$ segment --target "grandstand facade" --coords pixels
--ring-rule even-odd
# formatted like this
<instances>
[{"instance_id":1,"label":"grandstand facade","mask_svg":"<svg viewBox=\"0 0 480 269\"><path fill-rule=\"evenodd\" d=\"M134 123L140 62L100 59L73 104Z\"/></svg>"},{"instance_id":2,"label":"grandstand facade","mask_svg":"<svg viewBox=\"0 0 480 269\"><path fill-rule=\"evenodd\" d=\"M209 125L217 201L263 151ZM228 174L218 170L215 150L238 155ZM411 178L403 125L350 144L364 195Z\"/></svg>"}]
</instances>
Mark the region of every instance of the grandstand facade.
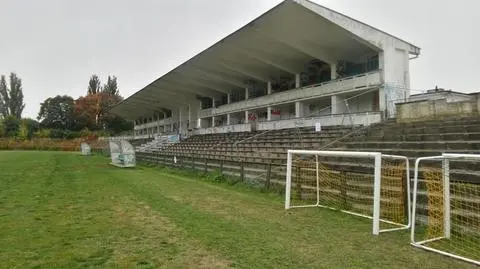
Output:
<instances>
[{"instance_id":1,"label":"grandstand facade","mask_svg":"<svg viewBox=\"0 0 480 269\"><path fill-rule=\"evenodd\" d=\"M243 27L151 83L113 108L111 112L135 121L134 133L136 138L152 137L157 134L174 133L183 136L202 134L259 131L314 126L319 124L323 126L344 125L368 125L395 116L395 103L405 101L410 95L410 81L409 62L420 55L420 48L375 28L329 9L306 0L286 0Z\"/></svg>"}]
</instances>

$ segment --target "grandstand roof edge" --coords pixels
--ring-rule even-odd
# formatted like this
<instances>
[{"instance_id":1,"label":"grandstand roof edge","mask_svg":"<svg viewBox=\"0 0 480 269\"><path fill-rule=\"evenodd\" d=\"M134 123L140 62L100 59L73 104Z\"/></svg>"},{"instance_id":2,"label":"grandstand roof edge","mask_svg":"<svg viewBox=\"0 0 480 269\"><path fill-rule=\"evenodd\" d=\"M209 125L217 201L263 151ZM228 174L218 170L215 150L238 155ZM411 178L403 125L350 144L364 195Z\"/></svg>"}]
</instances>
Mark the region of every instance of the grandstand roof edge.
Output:
<instances>
[{"instance_id":1,"label":"grandstand roof edge","mask_svg":"<svg viewBox=\"0 0 480 269\"><path fill-rule=\"evenodd\" d=\"M323 9L334 14L341 16L353 22L369 28L372 30L387 36L395 40L411 47L415 53L412 54L419 55L420 53L420 48L399 38L392 35L360 21L356 20L341 13L325 7L321 5L308 0L284 0L240 28L236 30L214 43L212 45L198 53L186 61L177 66L153 81L112 107L110 111L115 114L131 119L137 118L127 113L122 113L121 108L128 103L131 99L140 94L150 86L155 83L161 80L168 75L175 72L180 68L190 63L202 55L214 49L225 41L229 39L252 26L253 24L280 7L289 3L294 3L300 5L306 9L315 13L319 16L326 17L311 8L312 6ZM339 27L343 28L353 34L373 45L380 49L382 48L361 36L351 31L347 28L341 25L337 24ZM409 52L412 53L411 49Z\"/></svg>"}]
</instances>

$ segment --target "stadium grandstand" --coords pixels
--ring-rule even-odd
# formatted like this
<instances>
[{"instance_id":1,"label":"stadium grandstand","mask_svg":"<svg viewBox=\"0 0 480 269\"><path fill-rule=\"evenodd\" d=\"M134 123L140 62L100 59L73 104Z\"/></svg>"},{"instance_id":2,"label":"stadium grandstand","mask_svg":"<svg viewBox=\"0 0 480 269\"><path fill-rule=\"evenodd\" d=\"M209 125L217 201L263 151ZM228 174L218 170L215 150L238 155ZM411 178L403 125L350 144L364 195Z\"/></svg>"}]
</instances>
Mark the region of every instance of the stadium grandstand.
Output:
<instances>
[{"instance_id":1,"label":"stadium grandstand","mask_svg":"<svg viewBox=\"0 0 480 269\"><path fill-rule=\"evenodd\" d=\"M182 138L194 135L251 132L314 126L362 125L376 123L395 115L395 102L406 100L409 96L410 81L409 62L420 55L420 48L392 35L322 6L306 0L286 0L246 25L143 88L113 108L112 112L135 122L134 135L136 139L150 138L163 134L177 134Z\"/></svg>"},{"instance_id":2,"label":"stadium grandstand","mask_svg":"<svg viewBox=\"0 0 480 269\"><path fill-rule=\"evenodd\" d=\"M411 228L411 245L480 265L480 180L480 93L465 94L436 88L421 94L411 94L409 63L420 55L420 49L410 43L339 13L306 0L286 0L243 27L161 77L112 108L112 112L135 122L133 137L109 138L129 140L136 148L137 161L178 168L189 168L224 176L268 190L285 192L285 209L300 207L324 207L372 219L372 234Z\"/></svg>"}]
</instances>

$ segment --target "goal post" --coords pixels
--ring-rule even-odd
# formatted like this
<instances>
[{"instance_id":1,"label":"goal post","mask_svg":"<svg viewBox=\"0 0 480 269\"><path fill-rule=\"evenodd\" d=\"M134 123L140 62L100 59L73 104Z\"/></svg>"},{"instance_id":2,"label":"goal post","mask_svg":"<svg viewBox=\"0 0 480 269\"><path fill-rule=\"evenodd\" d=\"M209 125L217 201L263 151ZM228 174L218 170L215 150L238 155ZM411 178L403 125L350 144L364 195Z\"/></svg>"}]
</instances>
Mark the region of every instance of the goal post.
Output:
<instances>
[{"instance_id":1,"label":"goal post","mask_svg":"<svg viewBox=\"0 0 480 269\"><path fill-rule=\"evenodd\" d=\"M480 154L452 154L446 153L439 156L424 157L416 159L415 163L413 187L411 245L416 247L475 264L480 266Z\"/></svg>"},{"instance_id":2,"label":"goal post","mask_svg":"<svg viewBox=\"0 0 480 269\"><path fill-rule=\"evenodd\" d=\"M409 229L411 224L410 203L409 165L407 156L385 155L379 152L334 151L288 150L287 155L287 167L285 197L285 209L308 207L319 207L331 209L358 216L372 219L372 234L377 235L381 232Z\"/></svg>"}]
</instances>

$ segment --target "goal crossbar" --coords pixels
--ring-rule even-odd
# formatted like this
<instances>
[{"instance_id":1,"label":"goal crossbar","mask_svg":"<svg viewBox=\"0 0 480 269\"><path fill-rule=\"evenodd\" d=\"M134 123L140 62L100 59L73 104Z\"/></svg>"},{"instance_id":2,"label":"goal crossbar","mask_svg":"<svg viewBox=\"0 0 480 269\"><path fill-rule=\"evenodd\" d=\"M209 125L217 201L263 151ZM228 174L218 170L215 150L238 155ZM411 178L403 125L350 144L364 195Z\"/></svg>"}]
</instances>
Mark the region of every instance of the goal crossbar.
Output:
<instances>
[{"instance_id":1,"label":"goal crossbar","mask_svg":"<svg viewBox=\"0 0 480 269\"><path fill-rule=\"evenodd\" d=\"M410 194L410 175L408 158L404 156L394 155L386 155L379 152L366 152L344 151L325 151L303 150L287 150L287 167L285 199L285 209L295 208L318 207L325 208L338 211L352 215L367 218L373 220L372 234L377 235L382 232L394 231L408 229L411 227L411 218L410 203L411 199ZM338 157L361 158L374 159L374 169L373 200L373 215L368 215L348 210L344 210L321 204L320 199L319 172L319 156L326 157ZM382 158L394 159L405 161L405 169L407 214L408 219L406 224L380 218L381 196ZM309 205L291 205L292 174L293 158L295 154L304 155L311 155L315 156L316 166L315 168L316 172L316 203ZM397 227L385 229L380 229L380 222L392 225Z\"/></svg>"}]
</instances>

